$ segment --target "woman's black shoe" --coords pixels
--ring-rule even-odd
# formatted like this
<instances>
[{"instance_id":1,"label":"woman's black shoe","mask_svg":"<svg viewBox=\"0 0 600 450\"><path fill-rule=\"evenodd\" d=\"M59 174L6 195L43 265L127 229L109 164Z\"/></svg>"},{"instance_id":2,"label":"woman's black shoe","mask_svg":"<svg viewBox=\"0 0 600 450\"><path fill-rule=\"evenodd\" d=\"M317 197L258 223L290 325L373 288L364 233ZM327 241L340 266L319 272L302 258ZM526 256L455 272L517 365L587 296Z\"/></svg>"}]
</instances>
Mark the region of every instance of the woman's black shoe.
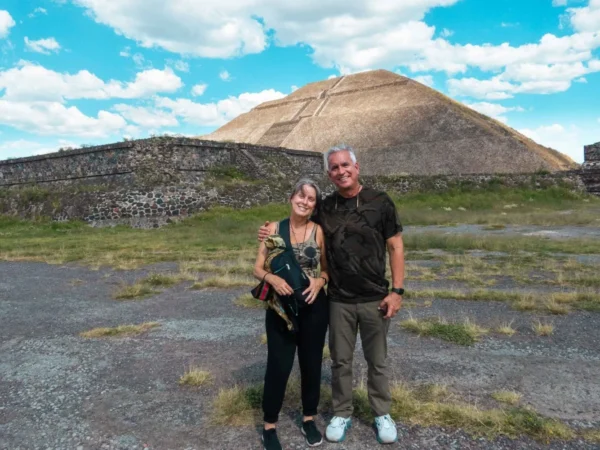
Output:
<instances>
[{"instance_id":1,"label":"woman's black shoe","mask_svg":"<svg viewBox=\"0 0 600 450\"><path fill-rule=\"evenodd\" d=\"M276 430L275 428L267 430L263 429L262 438L264 450L282 450L281 445L277 436Z\"/></svg>"},{"instance_id":2,"label":"woman's black shoe","mask_svg":"<svg viewBox=\"0 0 600 450\"><path fill-rule=\"evenodd\" d=\"M320 445L323 441L322 435L319 431L315 424L314 420L309 420L302 423L301 433L305 436L307 445L310 447L315 447Z\"/></svg>"}]
</instances>

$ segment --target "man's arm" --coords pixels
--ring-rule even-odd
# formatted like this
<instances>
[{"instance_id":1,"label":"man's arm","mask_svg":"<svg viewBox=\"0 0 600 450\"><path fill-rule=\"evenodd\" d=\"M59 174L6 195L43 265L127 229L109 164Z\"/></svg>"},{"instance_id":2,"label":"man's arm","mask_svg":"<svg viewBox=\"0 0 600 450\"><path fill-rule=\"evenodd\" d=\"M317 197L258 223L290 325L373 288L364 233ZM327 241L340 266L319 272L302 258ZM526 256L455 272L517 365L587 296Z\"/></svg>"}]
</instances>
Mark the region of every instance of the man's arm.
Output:
<instances>
[{"instance_id":1,"label":"man's arm","mask_svg":"<svg viewBox=\"0 0 600 450\"><path fill-rule=\"evenodd\" d=\"M386 243L389 255L389 261L392 274L392 288L403 288L405 267L404 258L404 249L402 235L403 234L399 233L386 240ZM390 318L394 317L401 307L402 303L402 296L396 293L390 292L382 301L379 308L387 312L383 318Z\"/></svg>"}]
</instances>

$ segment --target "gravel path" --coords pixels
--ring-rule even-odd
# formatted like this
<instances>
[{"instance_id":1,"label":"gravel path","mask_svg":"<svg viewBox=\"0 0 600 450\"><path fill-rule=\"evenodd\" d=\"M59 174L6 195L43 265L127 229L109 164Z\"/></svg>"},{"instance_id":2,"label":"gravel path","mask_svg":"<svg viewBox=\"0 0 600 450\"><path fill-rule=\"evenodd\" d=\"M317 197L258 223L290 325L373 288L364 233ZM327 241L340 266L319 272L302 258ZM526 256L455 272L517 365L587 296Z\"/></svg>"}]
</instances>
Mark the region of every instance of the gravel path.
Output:
<instances>
[{"instance_id":1,"label":"gravel path","mask_svg":"<svg viewBox=\"0 0 600 450\"><path fill-rule=\"evenodd\" d=\"M110 270L93 271L73 265L55 266L38 263L0 262L0 449L12 450L23 449L254 449L259 448L259 426L228 429L209 425L211 402L221 387L262 381L267 349L258 342L263 330L263 311L236 307L231 300L247 289L192 291L185 282L144 300L121 302L112 300L111 295L121 282L130 282L145 275L147 270L123 272ZM401 381L446 383L453 392L480 406L495 406L488 394L499 389L514 389L523 394L523 402L552 417L559 418L577 426L598 426L600 422L600 328L597 314L580 312L549 318L557 329L551 337L538 337L531 331L530 322L541 314L516 312L505 303L443 301L434 301L432 307L405 310L391 326L389 353L394 378ZM600 446L581 441L541 444L527 438L486 441L452 429L410 427L399 423L400 442L389 448L413 449L592 449ZM443 315L447 319L468 317L489 328L511 319L518 333L510 338L493 333L472 347L461 347L435 339L418 337L402 330L397 323L410 314L419 317ZM162 327L140 337L117 339L82 339L77 333L96 327L158 320ZM357 450L379 448L369 424L356 421L344 445L324 444L322 448ZM211 386L196 389L182 388L176 382L192 362L210 369L216 380ZM298 411L283 412L279 432L286 449L307 448L297 428ZM354 368L357 381L367 373L359 344ZM330 382L330 366L324 363L324 383ZM329 416L324 415L317 419L323 428ZM176 266L163 263L159 268L167 270Z\"/></svg>"}]
</instances>

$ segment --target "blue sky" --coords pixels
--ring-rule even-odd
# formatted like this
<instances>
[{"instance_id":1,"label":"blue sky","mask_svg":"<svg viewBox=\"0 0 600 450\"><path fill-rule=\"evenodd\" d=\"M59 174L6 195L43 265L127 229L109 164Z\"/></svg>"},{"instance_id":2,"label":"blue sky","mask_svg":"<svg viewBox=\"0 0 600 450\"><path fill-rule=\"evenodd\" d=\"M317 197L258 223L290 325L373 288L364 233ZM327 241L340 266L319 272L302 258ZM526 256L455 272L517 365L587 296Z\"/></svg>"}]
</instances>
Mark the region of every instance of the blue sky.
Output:
<instances>
[{"instance_id":1,"label":"blue sky","mask_svg":"<svg viewBox=\"0 0 600 450\"><path fill-rule=\"evenodd\" d=\"M370 69L384 68L408 76L503 122L543 144L556 148L581 163L584 145L600 141L600 0L353 0L282 2L278 0L33 0L0 0L0 159L44 153L63 147L105 143L163 133L203 135L264 101L279 98L309 82Z\"/></svg>"}]
</instances>

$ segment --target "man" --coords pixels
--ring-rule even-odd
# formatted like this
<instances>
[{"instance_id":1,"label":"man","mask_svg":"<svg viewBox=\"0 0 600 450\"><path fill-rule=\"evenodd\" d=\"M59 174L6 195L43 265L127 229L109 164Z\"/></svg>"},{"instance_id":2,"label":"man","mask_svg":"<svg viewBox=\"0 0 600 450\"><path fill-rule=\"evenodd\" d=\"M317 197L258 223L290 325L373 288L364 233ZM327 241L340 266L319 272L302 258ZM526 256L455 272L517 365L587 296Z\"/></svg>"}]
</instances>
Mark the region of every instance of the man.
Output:
<instances>
[{"instance_id":1,"label":"man","mask_svg":"<svg viewBox=\"0 0 600 450\"><path fill-rule=\"evenodd\" d=\"M343 441L351 425L352 405L352 364L357 335L359 330L364 354L368 367L368 394L370 405L374 413L377 438L380 443L394 443L397 439L396 426L390 416L391 397L386 363L387 353L387 334L391 318L399 311L402 302L404 274L404 256L402 234L402 226L398 220L395 205L387 194L359 185L360 168L353 150L347 146L332 147L324 156L327 174L338 190L325 199L315 221L321 224L325 235L329 276L330 317L329 340L332 362L333 417L326 430L326 438L334 443ZM388 251L392 278L392 290L385 276L386 247ZM265 231L263 226L258 235L264 238Z\"/></svg>"}]
</instances>

